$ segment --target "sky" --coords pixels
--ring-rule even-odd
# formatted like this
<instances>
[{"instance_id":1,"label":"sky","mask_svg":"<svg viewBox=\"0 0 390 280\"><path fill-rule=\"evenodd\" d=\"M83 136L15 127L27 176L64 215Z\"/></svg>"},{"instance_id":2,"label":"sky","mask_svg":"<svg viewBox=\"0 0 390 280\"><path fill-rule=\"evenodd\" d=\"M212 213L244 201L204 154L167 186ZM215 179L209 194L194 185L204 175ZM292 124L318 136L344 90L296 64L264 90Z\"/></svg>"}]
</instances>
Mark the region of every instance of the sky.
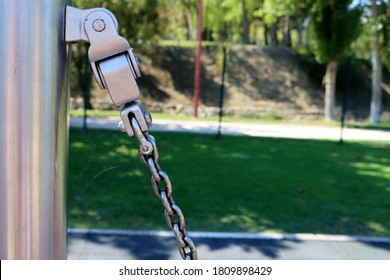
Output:
<instances>
[{"instance_id":1,"label":"sky","mask_svg":"<svg viewBox=\"0 0 390 280\"><path fill-rule=\"evenodd\" d=\"M353 7L357 5L358 3L359 5L359 2L365 3L366 4L370 2L370 0L353 0L351 6ZM384 2L388 2L388 0L384 0Z\"/></svg>"},{"instance_id":2,"label":"sky","mask_svg":"<svg viewBox=\"0 0 390 280\"><path fill-rule=\"evenodd\" d=\"M353 0L351 6L354 7L359 4L359 2L367 3L370 1L368 0Z\"/></svg>"}]
</instances>

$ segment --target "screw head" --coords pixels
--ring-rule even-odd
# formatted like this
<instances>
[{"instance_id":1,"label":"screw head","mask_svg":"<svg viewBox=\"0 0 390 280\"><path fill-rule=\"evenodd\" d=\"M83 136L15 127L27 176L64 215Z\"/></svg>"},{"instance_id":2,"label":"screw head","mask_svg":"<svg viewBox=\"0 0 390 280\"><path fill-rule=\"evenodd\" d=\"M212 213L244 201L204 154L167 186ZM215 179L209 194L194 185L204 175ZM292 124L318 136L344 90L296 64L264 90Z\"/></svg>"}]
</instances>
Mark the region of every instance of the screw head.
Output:
<instances>
[{"instance_id":1,"label":"screw head","mask_svg":"<svg viewBox=\"0 0 390 280\"><path fill-rule=\"evenodd\" d=\"M96 19L93 23L93 27L95 31L100 32L104 30L106 25L105 26L105 22L101 19Z\"/></svg>"}]
</instances>

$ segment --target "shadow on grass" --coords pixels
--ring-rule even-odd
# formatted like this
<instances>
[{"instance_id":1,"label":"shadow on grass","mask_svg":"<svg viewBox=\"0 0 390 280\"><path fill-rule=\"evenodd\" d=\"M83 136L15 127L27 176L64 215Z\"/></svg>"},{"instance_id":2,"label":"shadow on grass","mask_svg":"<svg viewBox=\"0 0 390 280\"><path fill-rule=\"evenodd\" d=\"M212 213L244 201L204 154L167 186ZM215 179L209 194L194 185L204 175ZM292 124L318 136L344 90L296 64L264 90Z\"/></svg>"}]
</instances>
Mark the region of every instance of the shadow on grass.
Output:
<instances>
[{"instance_id":1,"label":"shadow on grass","mask_svg":"<svg viewBox=\"0 0 390 280\"><path fill-rule=\"evenodd\" d=\"M382 236L390 236L390 156L388 144L348 142L341 146L331 141L277 139L225 136L219 141L215 141L214 136L176 133L154 133L160 153L159 162L163 170L169 174L173 185L173 197L185 214L187 231L212 231L310 233ZM88 138L83 138L78 130L71 129L70 156L69 221L71 227L137 229L145 230L166 229L160 201L154 196L150 183L150 173L139 161L136 142L117 132L92 130ZM260 251L269 257L284 243L276 242L266 250Z\"/></svg>"}]
</instances>

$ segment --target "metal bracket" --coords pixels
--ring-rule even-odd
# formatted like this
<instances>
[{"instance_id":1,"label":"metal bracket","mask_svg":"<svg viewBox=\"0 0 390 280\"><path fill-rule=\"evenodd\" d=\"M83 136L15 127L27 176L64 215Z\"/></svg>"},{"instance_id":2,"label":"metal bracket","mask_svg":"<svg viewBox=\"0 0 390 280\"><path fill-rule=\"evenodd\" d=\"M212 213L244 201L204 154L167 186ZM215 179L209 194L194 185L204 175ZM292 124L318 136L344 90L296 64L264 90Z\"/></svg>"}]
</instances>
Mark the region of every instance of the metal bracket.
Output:
<instances>
[{"instance_id":1,"label":"metal bracket","mask_svg":"<svg viewBox=\"0 0 390 280\"><path fill-rule=\"evenodd\" d=\"M90 47L88 53L89 58L94 75L97 82L102 89L107 89L115 106L120 106L134 101L139 98L139 91L135 80L141 76L137 60L128 42L117 33L118 24L114 15L108 9L100 8L83 10L68 6L66 8L65 40L67 43L82 42L90 42Z\"/></svg>"},{"instance_id":2,"label":"metal bracket","mask_svg":"<svg viewBox=\"0 0 390 280\"><path fill-rule=\"evenodd\" d=\"M147 132L150 127L151 127L152 123L152 119L150 114L146 109L144 105L136 102L129 106L126 106L122 109L120 113L121 121L118 126L118 128L122 131L127 133L129 137L131 137L136 134L135 133L132 127L131 120L131 116L134 116L138 123L142 132Z\"/></svg>"}]
</instances>

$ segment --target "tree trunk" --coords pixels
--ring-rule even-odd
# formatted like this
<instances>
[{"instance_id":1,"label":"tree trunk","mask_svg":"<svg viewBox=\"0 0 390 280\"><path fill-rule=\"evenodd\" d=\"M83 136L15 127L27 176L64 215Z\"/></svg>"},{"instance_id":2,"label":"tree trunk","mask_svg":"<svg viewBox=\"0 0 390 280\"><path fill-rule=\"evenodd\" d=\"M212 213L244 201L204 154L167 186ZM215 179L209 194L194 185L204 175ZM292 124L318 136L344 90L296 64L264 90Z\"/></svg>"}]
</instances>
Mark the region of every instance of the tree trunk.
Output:
<instances>
[{"instance_id":1,"label":"tree trunk","mask_svg":"<svg viewBox=\"0 0 390 280\"><path fill-rule=\"evenodd\" d=\"M303 22L301 9L298 6L297 9L297 17L296 21L297 23L298 39L298 46L304 45L303 44Z\"/></svg>"},{"instance_id":2,"label":"tree trunk","mask_svg":"<svg viewBox=\"0 0 390 280\"><path fill-rule=\"evenodd\" d=\"M263 34L264 40L264 45L267 46L269 45L268 38L269 29L267 25L264 23L264 36Z\"/></svg>"},{"instance_id":3,"label":"tree trunk","mask_svg":"<svg viewBox=\"0 0 390 280\"><path fill-rule=\"evenodd\" d=\"M264 45L267 46L269 45L268 38L269 29L265 21L264 16L264 14L262 18L263 27L263 31ZM264 0L260 1L260 7L263 11L264 7Z\"/></svg>"},{"instance_id":4,"label":"tree trunk","mask_svg":"<svg viewBox=\"0 0 390 280\"><path fill-rule=\"evenodd\" d=\"M290 15L288 14L286 14L284 20L283 37L283 41L285 46L290 47L291 47L291 42L290 25Z\"/></svg>"},{"instance_id":5,"label":"tree trunk","mask_svg":"<svg viewBox=\"0 0 390 280\"><path fill-rule=\"evenodd\" d=\"M271 45L278 45L277 30L277 23L273 23L271 26L270 31L271 41Z\"/></svg>"},{"instance_id":6,"label":"tree trunk","mask_svg":"<svg viewBox=\"0 0 390 280\"><path fill-rule=\"evenodd\" d=\"M246 0L241 0L242 6L242 29L243 27L242 34L242 42L245 44L249 44L250 42L249 34L250 30L249 22L247 13L246 8Z\"/></svg>"},{"instance_id":7,"label":"tree trunk","mask_svg":"<svg viewBox=\"0 0 390 280\"><path fill-rule=\"evenodd\" d=\"M187 31L188 39L189 41L193 41L194 38L193 33L194 35L193 24L192 17L192 13L188 11L186 14L187 27Z\"/></svg>"},{"instance_id":8,"label":"tree trunk","mask_svg":"<svg viewBox=\"0 0 390 280\"><path fill-rule=\"evenodd\" d=\"M232 25L230 22L226 22L225 25L226 35L228 43L229 42L233 42L233 38Z\"/></svg>"},{"instance_id":9,"label":"tree trunk","mask_svg":"<svg viewBox=\"0 0 390 280\"><path fill-rule=\"evenodd\" d=\"M305 41L304 43L308 48L310 41L310 36L309 31L311 22L311 18L309 17L308 17L304 20L303 25L303 36Z\"/></svg>"},{"instance_id":10,"label":"tree trunk","mask_svg":"<svg viewBox=\"0 0 390 280\"><path fill-rule=\"evenodd\" d=\"M371 28L372 44L372 94L370 108L370 123L375 124L380 123L381 101L381 96L382 94L381 89L382 71L382 67L380 57L380 49L378 37L378 33L376 28L377 22L377 10L376 1L371 1L371 8L372 14L373 24Z\"/></svg>"},{"instance_id":11,"label":"tree trunk","mask_svg":"<svg viewBox=\"0 0 390 280\"><path fill-rule=\"evenodd\" d=\"M252 43L257 44L259 42L258 33L258 24L256 21L253 25L253 34Z\"/></svg>"},{"instance_id":12,"label":"tree trunk","mask_svg":"<svg viewBox=\"0 0 390 280\"><path fill-rule=\"evenodd\" d=\"M336 61L335 59L328 62L327 67L325 78L326 87L325 90L325 109L324 107L325 120L336 120L336 117L334 112L335 110L335 97L336 85L337 63L337 59Z\"/></svg>"}]
</instances>

